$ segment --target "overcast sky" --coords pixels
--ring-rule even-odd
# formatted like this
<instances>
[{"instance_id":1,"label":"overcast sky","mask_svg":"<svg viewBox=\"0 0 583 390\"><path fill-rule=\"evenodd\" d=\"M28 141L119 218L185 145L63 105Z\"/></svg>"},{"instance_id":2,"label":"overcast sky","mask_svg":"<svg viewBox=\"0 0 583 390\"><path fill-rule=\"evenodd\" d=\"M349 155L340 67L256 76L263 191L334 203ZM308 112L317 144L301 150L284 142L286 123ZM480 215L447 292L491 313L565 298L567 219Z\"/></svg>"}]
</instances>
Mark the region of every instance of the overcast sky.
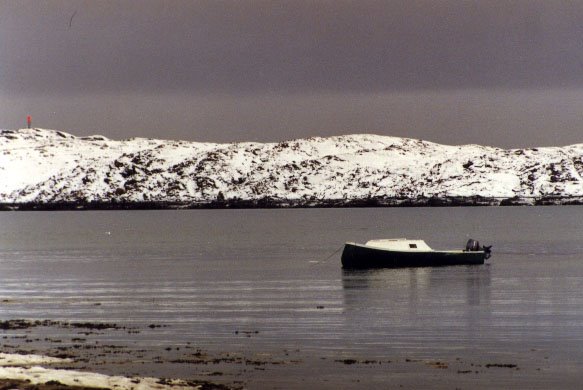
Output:
<instances>
[{"instance_id":1,"label":"overcast sky","mask_svg":"<svg viewBox=\"0 0 583 390\"><path fill-rule=\"evenodd\" d=\"M0 0L0 128L23 128L27 113L33 116L34 126L61 129L79 135L99 133L114 138L137 136L223 142L248 140L273 141L316 135L322 136L365 132L419 138L448 144L477 143L506 147L557 145L583 142L583 1L507 0L301 1L256 1L134 0L130 1Z\"/></svg>"}]
</instances>

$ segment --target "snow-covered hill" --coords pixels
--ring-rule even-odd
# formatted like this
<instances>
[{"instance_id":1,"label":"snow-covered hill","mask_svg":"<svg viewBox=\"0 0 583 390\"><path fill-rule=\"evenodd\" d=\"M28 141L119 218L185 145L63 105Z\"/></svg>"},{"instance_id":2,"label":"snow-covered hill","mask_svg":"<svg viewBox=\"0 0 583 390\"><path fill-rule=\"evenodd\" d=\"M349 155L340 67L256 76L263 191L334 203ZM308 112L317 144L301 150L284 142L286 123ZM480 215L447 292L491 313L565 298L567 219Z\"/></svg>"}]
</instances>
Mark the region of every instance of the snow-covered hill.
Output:
<instances>
[{"instance_id":1,"label":"snow-covered hill","mask_svg":"<svg viewBox=\"0 0 583 390\"><path fill-rule=\"evenodd\" d=\"M419 140L363 134L331 137L301 139L277 143L242 143L220 144L135 138L121 141L111 140L101 136L79 137L60 131L40 129L0 130L0 203L119 202L159 202L205 204L218 201L233 204L240 201L277 200L294 204L323 204L331 201L338 203L370 199L403 199L469 197L504 198L583 197L583 144L567 146L509 150L475 145L447 146Z\"/></svg>"}]
</instances>

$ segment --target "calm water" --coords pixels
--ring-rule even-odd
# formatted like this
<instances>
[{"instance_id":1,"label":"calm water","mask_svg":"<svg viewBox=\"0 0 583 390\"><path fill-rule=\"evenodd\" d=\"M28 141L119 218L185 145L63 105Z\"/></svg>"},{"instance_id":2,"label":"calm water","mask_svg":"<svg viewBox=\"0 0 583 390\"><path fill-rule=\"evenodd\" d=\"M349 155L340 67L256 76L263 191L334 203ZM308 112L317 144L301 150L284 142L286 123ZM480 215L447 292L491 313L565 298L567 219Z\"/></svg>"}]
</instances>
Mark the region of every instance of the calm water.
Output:
<instances>
[{"instance_id":1,"label":"calm water","mask_svg":"<svg viewBox=\"0 0 583 390\"><path fill-rule=\"evenodd\" d=\"M583 355L583 207L468 208L156 211L102 212L0 212L0 301L0 319L50 319L74 321L104 321L147 329L136 334L105 332L99 340L160 349L193 343L204 350L218 353L226 351L277 355L293 349L302 361L351 358L381 359L435 359L514 363L523 368L497 384L527 383L543 387L559 383L567 387L577 382ZM363 271L342 271L339 252L329 257L346 242L386 237L423 238L435 249L462 248L469 236L493 247L493 257L483 266ZM289 388L300 367L248 374L251 387L275 383ZM321 373L348 381L356 375L352 368L338 363L323 367ZM361 385L387 383L389 375L371 368ZM157 375L188 375L187 367L156 367ZM148 331L147 324L163 324L169 326ZM406 376L407 370L396 371L390 377ZM461 378L470 385L480 380ZM520 382L520 375L535 382Z\"/></svg>"}]
</instances>

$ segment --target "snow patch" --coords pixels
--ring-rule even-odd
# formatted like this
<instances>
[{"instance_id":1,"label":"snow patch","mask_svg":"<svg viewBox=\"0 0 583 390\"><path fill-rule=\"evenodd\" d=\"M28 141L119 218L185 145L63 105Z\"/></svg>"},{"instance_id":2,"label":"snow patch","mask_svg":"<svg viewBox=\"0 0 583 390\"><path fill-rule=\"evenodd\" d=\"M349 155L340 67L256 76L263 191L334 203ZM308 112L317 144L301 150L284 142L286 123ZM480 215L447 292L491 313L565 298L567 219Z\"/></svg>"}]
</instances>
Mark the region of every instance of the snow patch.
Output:
<instances>
[{"instance_id":1,"label":"snow patch","mask_svg":"<svg viewBox=\"0 0 583 390\"><path fill-rule=\"evenodd\" d=\"M187 382L177 379L170 380L147 377L139 377L131 378L120 376L111 376L97 373L63 369L46 368L38 365L45 364L65 363L71 360L38 355L24 355L0 353L0 378L5 379L28 381L32 384L44 384L48 382L57 382L69 386L78 386L98 388L107 388L119 390L144 390L149 389L174 390L197 389L201 386L190 386Z\"/></svg>"}]
</instances>

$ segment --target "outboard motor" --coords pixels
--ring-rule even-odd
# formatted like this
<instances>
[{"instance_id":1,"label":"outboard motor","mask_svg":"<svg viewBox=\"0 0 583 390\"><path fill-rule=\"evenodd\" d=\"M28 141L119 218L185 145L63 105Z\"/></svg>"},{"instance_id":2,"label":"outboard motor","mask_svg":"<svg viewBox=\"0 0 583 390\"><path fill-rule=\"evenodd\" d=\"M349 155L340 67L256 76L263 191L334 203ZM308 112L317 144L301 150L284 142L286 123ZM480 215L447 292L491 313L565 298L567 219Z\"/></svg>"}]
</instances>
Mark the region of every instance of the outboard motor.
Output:
<instances>
[{"instance_id":1,"label":"outboard motor","mask_svg":"<svg viewBox=\"0 0 583 390\"><path fill-rule=\"evenodd\" d=\"M478 241L473 239L469 239L467 242L466 247L466 251L478 251L480 250L480 246Z\"/></svg>"},{"instance_id":2,"label":"outboard motor","mask_svg":"<svg viewBox=\"0 0 583 390\"><path fill-rule=\"evenodd\" d=\"M491 256L491 250L492 246L493 245L480 247L479 241L473 239L469 239L467 242L465 251L484 251L484 253L485 259L489 259Z\"/></svg>"}]
</instances>

